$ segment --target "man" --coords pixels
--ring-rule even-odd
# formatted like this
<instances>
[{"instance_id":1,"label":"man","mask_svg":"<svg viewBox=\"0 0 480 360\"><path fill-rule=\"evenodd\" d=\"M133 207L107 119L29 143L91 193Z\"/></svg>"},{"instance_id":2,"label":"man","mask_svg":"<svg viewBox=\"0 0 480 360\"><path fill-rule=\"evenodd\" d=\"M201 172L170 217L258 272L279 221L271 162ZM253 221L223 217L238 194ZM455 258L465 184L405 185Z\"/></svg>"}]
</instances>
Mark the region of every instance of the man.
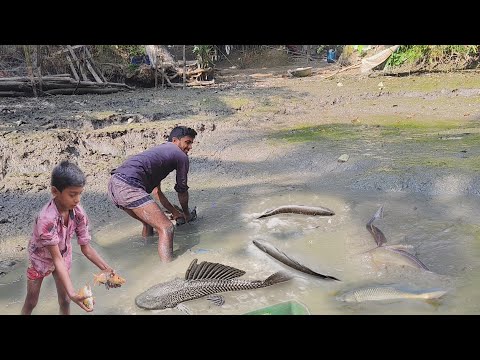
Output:
<instances>
[{"instance_id":1,"label":"man","mask_svg":"<svg viewBox=\"0 0 480 360\"><path fill-rule=\"evenodd\" d=\"M197 134L194 129L184 126L177 126L171 132L167 142L156 146L139 154L130 157L119 167L113 170L108 186L109 196L116 206L122 209L129 215L143 223L142 236L146 237L152 233L152 228L156 229L159 237L158 246L158 252L162 262L170 262L173 257L173 246L174 226L171 221L160 208L149 193L154 193L160 202L172 215L172 221L183 217L186 223L192 218L189 209L189 198L187 180L187 176L189 169L189 159L187 155ZM174 187L183 212L176 209L169 201L161 190L161 182L172 170L176 170L176 183Z\"/></svg>"}]
</instances>

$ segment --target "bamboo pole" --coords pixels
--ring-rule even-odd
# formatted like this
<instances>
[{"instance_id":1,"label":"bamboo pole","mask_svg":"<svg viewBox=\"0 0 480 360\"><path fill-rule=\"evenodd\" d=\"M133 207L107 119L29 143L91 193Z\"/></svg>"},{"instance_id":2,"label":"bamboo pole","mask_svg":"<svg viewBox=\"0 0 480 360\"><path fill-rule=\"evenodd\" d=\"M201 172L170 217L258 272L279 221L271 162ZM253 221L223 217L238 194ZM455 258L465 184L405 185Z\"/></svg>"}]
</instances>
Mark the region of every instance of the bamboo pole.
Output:
<instances>
[{"instance_id":1,"label":"bamboo pole","mask_svg":"<svg viewBox=\"0 0 480 360\"><path fill-rule=\"evenodd\" d=\"M41 45L37 45L37 60L37 74L39 81L39 86L40 94L42 94L43 90L42 81L43 83L42 76L42 63L43 57L42 59L41 49L42 51Z\"/></svg>"},{"instance_id":2,"label":"bamboo pole","mask_svg":"<svg viewBox=\"0 0 480 360\"><path fill-rule=\"evenodd\" d=\"M34 76L32 68L31 55L29 45L23 45L24 53L27 66L27 71L30 78L31 83L33 92L35 97L37 97L37 93L36 89Z\"/></svg>"},{"instance_id":3,"label":"bamboo pole","mask_svg":"<svg viewBox=\"0 0 480 360\"><path fill-rule=\"evenodd\" d=\"M164 61L163 63L164 56L163 58L163 52L160 57L160 61L162 72L163 70ZM165 87L164 82L164 78L163 75L161 79L162 85L162 91Z\"/></svg>"},{"instance_id":4,"label":"bamboo pole","mask_svg":"<svg viewBox=\"0 0 480 360\"><path fill-rule=\"evenodd\" d=\"M154 46L154 59L155 77L155 89L159 88L158 87L158 63L157 48L158 47Z\"/></svg>"},{"instance_id":5,"label":"bamboo pole","mask_svg":"<svg viewBox=\"0 0 480 360\"><path fill-rule=\"evenodd\" d=\"M183 89L187 88L186 87L186 45L183 45L183 78Z\"/></svg>"}]
</instances>

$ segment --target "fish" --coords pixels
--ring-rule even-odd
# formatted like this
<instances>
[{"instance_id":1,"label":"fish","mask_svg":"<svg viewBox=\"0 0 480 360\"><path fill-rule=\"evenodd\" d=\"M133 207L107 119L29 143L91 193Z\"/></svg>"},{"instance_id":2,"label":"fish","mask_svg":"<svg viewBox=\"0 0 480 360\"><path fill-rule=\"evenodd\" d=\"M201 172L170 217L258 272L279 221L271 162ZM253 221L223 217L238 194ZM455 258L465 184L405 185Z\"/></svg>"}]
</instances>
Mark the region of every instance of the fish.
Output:
<instances>
[{"instance_id":1,"label":"fish","mask_svg":"<svg viewBox=\"0 0 480 360\"><path fill-rule=\"evenodd\" d=\"M140 308L151 310L174 308L183 302L199 298L220 292L245 290L261 288L284 282L293 278L287 273L280 271L271 275L264 280L245 280L237 278L245 274L245 271L223 264L203 261L197 265L197 259L193 259L185 273L184 279L178 278L152 286L140 294L135 299L135 304Z\"/></svg>"},{"instance_id":2,"label":"fish","mask_svg":"<svg viewBox=\"0 0 480 360\"><path fill-rule=\"evenodd\" d=\"M410 299L422 299L426 300L439 298L447 293L447 291L436 289L416 291L403 289L393 286L369 286L352 290L351 290L337 296L336 298L338 301L351 302L378 301L387 300Z\"/></svg>"},{"instance_id":3,"label":"fish","mask_svg":"<svg viewBox=\"0 0 480 360\"><path fill-rule=\"evenodd\" d=\"M366 227L374 239L377 245L378 246L366 252L370 252L376 262L382 261L383 262L395 262L399 265L404 266L409 266L430 271L425 264L424 264L414 255L404 249L408 246L402 245L385 245L387 241L385 236L382 231L373 225L373 221L382 217L383 217L383 204L377 211L371 219L367 222Z\"/></svg>"},{"instance_id":4,"label":"fish","mask_svg":"<svg viewBox=\"0 0 480 360\"><path fill-rule=\"evenodd\" d=\"M405 250L394 247L388 246L382 246L369 250L375 262L387 263L394 263L400 266L408 266L429 271L426 265L423 263L414 255Z\"/></svg>"},{"instance_id":5,"label":"fish","mask_svg":"<svg viewBox=\"0 0 480 360\"><path fill-rule=\"evenodd\" d=\"M93 301L93 294L90 285L87 284L81 288L78 293L79 296L89 296L82 301L85 306L89 309L93 309L94 304Z\"/></svg>"},{"instance_id":6,"label":"fish","mask_svg":"<svg viewBox=\"0 0 480 360\"><path fill-rule=\"evenodd\" d=\"M381 217L383 217L383 205L382 205L373 216L366 225L367 230L370 232L374 239L377 245L378 246L382 246L385 242L386 244L386 238L382 231L375 226L373 225L373 221Z\"/></svg>"},{"instance_id":7,"label":"fish","mask_svg":"<svg viewBox=\"0 0 480 360\"><path fill-rule=\"evenodd\" d=\"M126 283L126 281L127 280L115 273L112 273L108 274L103 272L99 274L93 274L94 278L94 285L99 285L104 284L107 289L120 286Z\"/></svg>"},{"instance_id":8,"label":"fish","mask_svg":"<svg viewBox=\"0 0 480 360\"><path fill-rule=\"evenodd\" d=\"M299 205L285 205L287 206L282 206L272 209L266 211L261 215L256 219L258 219L278 214L285 213L292 213L297 214L312 215L331 216L335 215L335 212L327 208L323 207L318 207Z\"/></svg>"},{"instance_id":9,"label":"fish","mask_svg":"<svg viewBox=\"0 0 480 360\"><path fill-rule=\"evenodd\" d=\"M318 273L303 265L299 263L271 244L264 241L258 240L253 240L253 243L261 250L284 264L304 273L316 276L326 280L331 280L342 281L337 278L331 276Z\"/></svg>"},{"instance_id":10,"label":"fish","mask_svg":"<svg viewBox=\"0 0 480 360\"><path fill-rule=\"evenodd\" d=\"M189 222L195 221L197 218L197 207L195 206L190 212L190 220ZM176 226L180 226L185 224L185 218L182 218L182 217L175 220L175 224Z\"/></svg>"},{"instance_id":11,"label":"fish","mask_svg":"<svg viewBox=\"0 0 480 360\"><path fill-rule=\"evenodd\" d=\"M191 211L189 208L190 212L190 220L189 222L195 221L197 218L197 207L195 206ZM183 218L179 218L176 220L171 219L172 223L177 226L180 226L185 224L185 219ZM178 205L174 204L175 209L182 213L183 213L183 211ZM167 212L169 216L171 216L171 212Z\"/></svg>"}]
</instances>

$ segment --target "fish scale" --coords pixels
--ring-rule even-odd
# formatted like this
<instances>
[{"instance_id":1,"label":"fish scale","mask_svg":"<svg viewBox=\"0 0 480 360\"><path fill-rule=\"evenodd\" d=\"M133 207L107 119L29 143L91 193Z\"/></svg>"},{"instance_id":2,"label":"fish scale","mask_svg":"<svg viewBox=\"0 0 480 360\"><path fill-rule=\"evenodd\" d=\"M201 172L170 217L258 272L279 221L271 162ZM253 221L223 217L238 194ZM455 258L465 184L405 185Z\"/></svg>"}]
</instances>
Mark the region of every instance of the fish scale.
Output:
<instances>
[{"instance_id":1,"label":"fish scale","mask_svg":"<svg viewBox=\"0 0 480 360\"><path fill-rule=\"evenodd\" d=\"M380 301L379 300L409 299L430 299L437 298L444 295L447 291L440 290L418 291L411 291L401 290L395 287L381 286L372 286L349 291L338 296L337 300L349 302Z\"/></svg>"}]
</instances>

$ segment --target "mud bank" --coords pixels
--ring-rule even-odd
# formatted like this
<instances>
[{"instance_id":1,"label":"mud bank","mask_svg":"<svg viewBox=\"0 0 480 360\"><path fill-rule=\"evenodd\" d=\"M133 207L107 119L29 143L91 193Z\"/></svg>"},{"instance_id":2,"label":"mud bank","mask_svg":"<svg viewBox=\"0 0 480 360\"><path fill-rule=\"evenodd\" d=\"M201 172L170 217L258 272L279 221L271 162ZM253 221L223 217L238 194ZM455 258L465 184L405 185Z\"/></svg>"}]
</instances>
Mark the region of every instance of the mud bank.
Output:
<instances>
[{"instance_id":1,"label":"mud bank","mask_svg":"<svg viewBox=\"0 0 480 360\"><path fill-rule=\"evenodd\" d=\"M477 145L480 139L480 80L478 76L464 73L399 77L340 75L325 79L319 75L306 78L286 78L283 69L259 69L246 72L229 70L222 73L215 87L196 89L146 89L103 95L54 96L46 98L0 98L0 252L5 260L25 257L25 249L34 216L49 197L49 175L54 165L64 158L75 160L86 173L88 182L82 202L90 216L93 230L100 231L121 213L107 200L106 187L110 171L127 157L164 141L170 130L177 124L191 126L199 132L191 154L190 186L192 203L201 206L202 192L214 189L254 188L259 184L270 184L282 192L314 185L323 189L345 190L369 193L402 192L434 196L447 194L478 196L480 192L480 149ZM169 197L176 200L173 190L173 177L169 176L164 187ZM350 155L347 162L337 161L342 154Z\"/></svg>"}]
</instances>

